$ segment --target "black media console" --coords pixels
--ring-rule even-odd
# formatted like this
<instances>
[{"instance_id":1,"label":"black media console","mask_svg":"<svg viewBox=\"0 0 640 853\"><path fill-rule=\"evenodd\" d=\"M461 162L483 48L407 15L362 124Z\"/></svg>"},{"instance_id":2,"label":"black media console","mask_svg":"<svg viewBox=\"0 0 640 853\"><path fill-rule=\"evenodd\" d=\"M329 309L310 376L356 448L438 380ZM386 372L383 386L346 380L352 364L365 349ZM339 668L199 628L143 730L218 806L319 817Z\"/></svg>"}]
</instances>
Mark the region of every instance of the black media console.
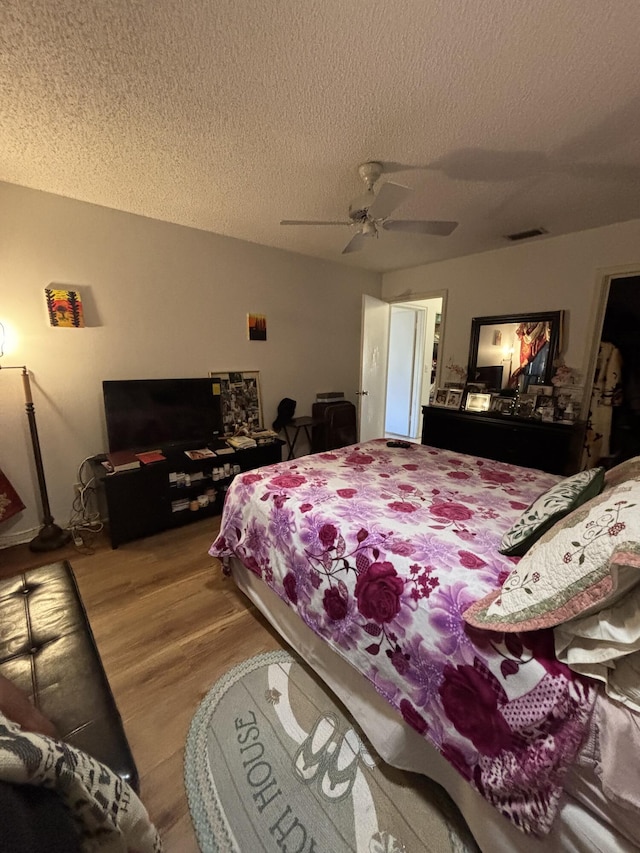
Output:
<instances>
[{"instance_id":1,"label":"black media console","mask_svg":"<svg viewBox=\"0 0 640 853\"><path fill-rule=\"evenodd\" d=\"M283 441L278 439L270 443L232 453L196 460L189 459L181 448L162 448L165 460L144 465L132 470L108 474L98 461L94 465L99 481L99 494L101 501L101 514L108 519L108 527L113 549L125 543L204 518L221 514L226 492L238 468L243 472L281 461ZM209 444L212 449L226 446L223 441ZM197 501L202 495L207 495L207 503ZM185 476L176 478L177 473Z\"/></svg>"}]
</instances>

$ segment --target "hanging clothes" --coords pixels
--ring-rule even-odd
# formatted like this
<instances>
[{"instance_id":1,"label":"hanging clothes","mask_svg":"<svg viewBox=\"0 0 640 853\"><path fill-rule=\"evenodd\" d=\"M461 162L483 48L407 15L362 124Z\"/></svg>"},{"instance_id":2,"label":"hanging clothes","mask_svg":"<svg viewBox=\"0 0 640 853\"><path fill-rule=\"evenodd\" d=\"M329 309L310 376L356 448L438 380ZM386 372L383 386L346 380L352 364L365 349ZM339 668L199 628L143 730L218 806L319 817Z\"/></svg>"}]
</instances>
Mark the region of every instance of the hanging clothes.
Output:
<instances>
[{"instance_id":1,"label":"hanging clothes","mask_svg":"<svg viewBox=\"0 0 640 853\"><path fill-rule=\"evenodd\" d=\"M622 404L622 373L623 365L620 351L612 343L601 341L598 354L586 431L583 459L583 468L593 468L603 459L610 455L610 445L612 414L612 407Z\"/></svg>"},{"instance_id":2,"label":"hanging clothes","mask_svg":"<svg viewBox=\"0 0 640 853\"><path fill-rule=\"evenodd\" d=\"M540 353L543 348L549 343L551 334L551 324L547 321L535 323L522 323L516 328L515 335L520 339L519 366L512 374L509 381L509 387L515 387L518 385L518 378L524 372L527 367Z\"/></svg>"}]
</instances>

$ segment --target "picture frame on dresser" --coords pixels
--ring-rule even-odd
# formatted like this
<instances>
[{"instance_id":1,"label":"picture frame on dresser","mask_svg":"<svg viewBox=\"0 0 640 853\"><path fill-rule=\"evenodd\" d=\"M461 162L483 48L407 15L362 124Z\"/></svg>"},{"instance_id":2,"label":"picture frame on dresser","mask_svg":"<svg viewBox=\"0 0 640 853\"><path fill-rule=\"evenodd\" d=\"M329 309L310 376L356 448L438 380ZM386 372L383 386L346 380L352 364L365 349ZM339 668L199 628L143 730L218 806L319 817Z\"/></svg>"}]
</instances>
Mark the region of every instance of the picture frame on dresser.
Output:
<instances>
[{"instance_id":1,"label":"picture frame on dresser","mask_svg":"<svg viewBox=\"0 0 640 853\"><path fill-rule=\"evenodd\" d=\"M461 389L449 389L447 393L445 407L451 409L459 409L461 405L464 391Z\"/></svg>"},{"instance_id":2,"label":"picture frame on dresser","mask_svg":"<svg viewBox=\"0 0 640 853\"><path fill-rule=\"evenodd\" d=\"M536 404L537 396L538 395L526 393L527 394L521 394L517 399L514 414L518 417L528 418L533 416Z\"/></svg>"},{"instance_id":3,"label":"picture frame on dresser","mask_svg":"<svg viewBox=\"0 0 640 853\"><path fill-rule=\"evenodd\" d=\"M446 406L448 393L449 389L445 388L438 388L435 393L433 405L438 406Z\"/></svg>"},{"instance_id":4,"label":"picture frame on dresser","mask_svg":"<svg viewBox=\"0 0 640 853\"><path fill-rule=\"evenodd\" d=\"M515 398L499 395L495 395L491 401L490 410L492 412L499 415L511 415Z\"/></svg>"},{"instance_id":5,"label":"picture frame on dresser","mask_svg":"<svg viewBox=\"0 0 640 853\"><path fill-rule=\"evenodd\" d=\"M482 392L467 392L465 403L465 411L480 412L488 411L490 407L492 395L490 393Z\"/></svg>"}]
</instances>

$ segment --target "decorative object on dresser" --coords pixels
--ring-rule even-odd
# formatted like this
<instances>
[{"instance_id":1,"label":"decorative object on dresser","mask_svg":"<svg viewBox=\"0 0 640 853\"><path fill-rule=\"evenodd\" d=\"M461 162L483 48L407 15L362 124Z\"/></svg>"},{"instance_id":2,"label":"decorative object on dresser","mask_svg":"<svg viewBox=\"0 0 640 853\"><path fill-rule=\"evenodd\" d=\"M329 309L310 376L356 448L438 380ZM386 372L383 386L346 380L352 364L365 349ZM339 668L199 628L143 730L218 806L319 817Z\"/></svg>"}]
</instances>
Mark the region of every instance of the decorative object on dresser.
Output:
<instances>
[{"instance_id":1,"label":"decorative object on dresser","mask_svg":"<svg viewBox=\"0 0 640 853\"><path fill-rule=\"evenodd\" d=\"M423 427L421 440L423 444L538 469L557 474L573 474L579 469L585 428L583 421L571 424L549 423L514 416L506 417L496 412L475 413L423 405ZM512 404L516 398L500 398L509 401L508 405Z\"/></svg>"}]
</instances>

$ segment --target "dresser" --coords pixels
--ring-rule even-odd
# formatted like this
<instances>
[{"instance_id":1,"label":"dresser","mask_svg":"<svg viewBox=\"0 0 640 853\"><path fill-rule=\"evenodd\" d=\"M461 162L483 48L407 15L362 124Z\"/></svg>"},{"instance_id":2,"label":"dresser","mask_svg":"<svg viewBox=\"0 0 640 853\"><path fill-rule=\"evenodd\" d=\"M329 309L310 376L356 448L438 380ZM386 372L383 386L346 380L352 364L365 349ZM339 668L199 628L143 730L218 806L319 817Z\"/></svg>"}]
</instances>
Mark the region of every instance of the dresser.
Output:
<instances>
[{"instance_id":1,"label":"dresser","mask_svg":"<svg viewBox=\"0 0 640 853\"><path fill-rule=\"evenodd\" d=\"M585 422L571 424L551 423L487 413L473 413L432 406L423 406L422 444L538 469L551 473L567 475L577 472L580 468L585 430Z\"/></svg>"}]
</instances>

